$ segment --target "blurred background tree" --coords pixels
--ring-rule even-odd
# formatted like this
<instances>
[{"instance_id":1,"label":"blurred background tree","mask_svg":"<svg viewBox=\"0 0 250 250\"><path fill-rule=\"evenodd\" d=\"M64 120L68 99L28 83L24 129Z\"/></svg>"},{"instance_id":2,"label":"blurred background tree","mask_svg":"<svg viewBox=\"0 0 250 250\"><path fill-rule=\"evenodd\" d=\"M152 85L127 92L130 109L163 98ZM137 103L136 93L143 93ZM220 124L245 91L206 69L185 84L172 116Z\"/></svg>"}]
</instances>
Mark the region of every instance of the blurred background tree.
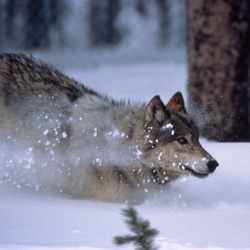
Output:
<instances>
[{"instance_id":1,"label":"blurred background tree","mask_svg":"<svg viewBox=\"0 0 250 250\"><path fill-rule=\"evenodd\" d=\"M198 125L203 135L210 139L221 141L250 141L249 131L250 127L249 122L249 56L250 34L250 0L244 0L239 1L229 0L188 0L187 16L188 20L188 82L189 104Z\"/></svg>"},{"instance_id":2,"label":"blurred background tree","mask_svg":"<svg viewBox=\"0 0 250 250\"><path fill-rule=\"evenodd\" d=\"M101 46L118 44L121 39L121 32L117 26L117 19L119 15L119 12L121 8L121 0L115 0L117 1L109 0L93 0L88 4L90 4L89 17L88 16L89 21L90 37L90 43L94 46Z\"/></svg>"},{"instance_id":3,"label":"blurred background tree","mask_svg":"<svg viewBox=\"0 0 250 250\"><path fill-rule=\"evenodd\" d=\"M51 49L49 48L77 49L101 47L112 47L121 45L127 41L130 36L137 34L133 38L134 42L141 43L141 37L146 38L152 37L153 39L149 41L145 40L145 44L139 44L140 48L149 42L155 41L156 46L167 47L170 43L182 46L185 44L185 0L178 0L174 1L168 0L65 0L25 0L21 1L17 0L0 0L0 49Z\"/></svg>"}]
</instances>

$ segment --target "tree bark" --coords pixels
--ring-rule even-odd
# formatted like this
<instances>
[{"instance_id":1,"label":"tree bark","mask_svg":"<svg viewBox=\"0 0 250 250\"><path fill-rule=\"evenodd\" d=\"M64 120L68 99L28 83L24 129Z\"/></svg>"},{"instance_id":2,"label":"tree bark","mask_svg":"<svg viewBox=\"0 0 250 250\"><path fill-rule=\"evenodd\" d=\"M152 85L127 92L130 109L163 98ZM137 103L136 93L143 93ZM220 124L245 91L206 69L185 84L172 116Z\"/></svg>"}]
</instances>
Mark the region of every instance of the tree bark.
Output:
<instances>
[{"instance_id":1,"label":"tree bark","mask_svg":"<svg viewBox=\"0 0 250 250\"><path fill-rule=\"evenodd\" d=\"M209 139L221 141L249 141L249 81L249 59L250 27L249 22L250 4L250 0L233 1L235 0L187 0L188 38L188 71L189 75L188 83L189 105L191 111L202 134Z\"/></svg>"}]
</instances>

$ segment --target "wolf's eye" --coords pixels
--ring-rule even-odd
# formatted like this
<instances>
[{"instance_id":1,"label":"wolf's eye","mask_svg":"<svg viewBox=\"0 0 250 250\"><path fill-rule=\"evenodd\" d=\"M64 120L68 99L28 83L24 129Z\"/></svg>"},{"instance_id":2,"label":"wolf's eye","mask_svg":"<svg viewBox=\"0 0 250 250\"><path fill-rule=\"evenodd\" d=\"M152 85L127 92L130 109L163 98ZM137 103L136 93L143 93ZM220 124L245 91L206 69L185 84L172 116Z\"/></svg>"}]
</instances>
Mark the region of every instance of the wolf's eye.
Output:
<instances>
[{"instance_id":1,"label":"wolf's eye","mask_svg":"<svg viewBox=\"0 0 250 250\"><path fill-rule=\"evenodd\" d=\"M178 142L183 145L186 144L188 144L188 141L183 137L176 140L178 141Z\"/></svg>"},{"instance_id":2,"label":"wolf's eye","mask_svg":"<svg viewBox=\"0 0 250 250\"><path fill-rule=\"evenodd\" d=\"M145 147L147 150L154 149L156 145L156 142L151 140L150 140L146 143Z\"/></svg>"}]
</instances>

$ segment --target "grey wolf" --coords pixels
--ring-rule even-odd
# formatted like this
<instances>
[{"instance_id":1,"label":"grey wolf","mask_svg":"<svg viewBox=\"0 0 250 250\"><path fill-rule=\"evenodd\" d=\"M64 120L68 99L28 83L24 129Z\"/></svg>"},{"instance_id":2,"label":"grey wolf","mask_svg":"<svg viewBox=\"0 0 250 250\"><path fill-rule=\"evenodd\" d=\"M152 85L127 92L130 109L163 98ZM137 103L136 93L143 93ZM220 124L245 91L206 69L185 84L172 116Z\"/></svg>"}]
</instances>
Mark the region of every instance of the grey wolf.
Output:
<instances>
[{"instance_id":1,"label":"grey wolf","mask_svg":"<svg viewBox=\"0 0 250 250\"><path fill-rule=\"evenodd\" d=\"M20 187L24 186L30 188L44 190L50 189L71 194L76 197L108 201L138 203L145 199L149 193L155 190L162 190L166 184L182 176L191 175L198 177L206 177L216 169L218 162L200 145L198 130L187 113L182 95L179 91L165 105L159 96L155 96L146 104L136 105L125 101L117 102L101 95L61 73L55 69L22 54L2 54L0 58L0 114L1 172L0 177L1 183L10 183Z\"/></svg>"}]
</instances>

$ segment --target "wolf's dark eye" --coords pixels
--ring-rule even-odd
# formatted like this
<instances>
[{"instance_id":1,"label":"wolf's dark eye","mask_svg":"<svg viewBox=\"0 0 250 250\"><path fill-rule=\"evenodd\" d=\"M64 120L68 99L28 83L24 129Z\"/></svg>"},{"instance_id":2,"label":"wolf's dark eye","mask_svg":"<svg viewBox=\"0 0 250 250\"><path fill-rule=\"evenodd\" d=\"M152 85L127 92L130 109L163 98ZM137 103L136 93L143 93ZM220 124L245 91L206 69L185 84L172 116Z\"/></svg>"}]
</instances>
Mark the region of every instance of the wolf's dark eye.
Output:
<instances>
[{"instance_id":1,"label":"wolf's dark eye","mask_svg":"<svg viewBox=\"0 0 250 250\"><path fill-rule=\"evenodd\" d=\"M145 148L147 150L154 149L156 145L155 143L149 142L150 143L146 143Z\"/></svg>"},{"instance_id":2,"label":"wolf's dark eye","mask_svg":"<svg viewBox=\"0 0 250 250\"><path fill-rule=\"evenodd\" d=\"M186 144L188 144L188 141L184 138L183 137L176 140L178 141L178 142L183 145Z\"/></svg>"}]
</instances>

